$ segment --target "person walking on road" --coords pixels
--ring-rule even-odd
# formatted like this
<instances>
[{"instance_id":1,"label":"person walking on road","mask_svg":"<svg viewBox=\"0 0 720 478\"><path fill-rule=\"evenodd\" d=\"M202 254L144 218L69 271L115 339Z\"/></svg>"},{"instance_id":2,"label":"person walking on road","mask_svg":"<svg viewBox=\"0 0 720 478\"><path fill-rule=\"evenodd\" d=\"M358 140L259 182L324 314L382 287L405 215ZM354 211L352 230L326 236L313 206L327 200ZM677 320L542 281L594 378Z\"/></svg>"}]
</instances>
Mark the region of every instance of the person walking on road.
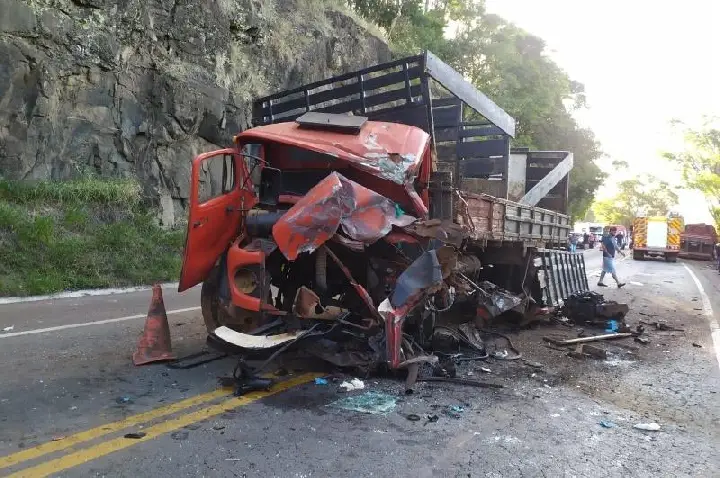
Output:
<instances>
[{"instance_id":1,"label":"person walking on road","mask_svg":"<svg viewBox=\"0 0 720 478\"><path fill-rule=\"evenodd\" d=\"M602 237L601 246L603 257L603 264L601 273L598 284L599 287L608 287L603 282L604 277L608 272L616 282L618 288L622 288L626 284L620 282L617 276L615 268L615 254L618 252L625 257L625 253L619 250L615 236L618 230L614 227L611 227L608 234Z\"/></svg>"},{"instance_id":2,"label":"person walking on road","mask_svg":"<svg viewBox=\"0 0 720 478\"><path fill-rule=\"evenodd\" d=\"M569 251L574 253L576 251L578 240L578 235L574 233L571 233L569 239Z\"/></svg>"},{"instance_id":3,"label":"person walking on road","mask_svg":"<svg viewBox=\"0 0 720 478\"><path fill-rule=\"evenodd\" d=\"M617 244L620 250L624 250L625 247L624 242L624 235L621 233L623 232L618 232L616 236L615 236Z\"/></svg>"}]
</instances>

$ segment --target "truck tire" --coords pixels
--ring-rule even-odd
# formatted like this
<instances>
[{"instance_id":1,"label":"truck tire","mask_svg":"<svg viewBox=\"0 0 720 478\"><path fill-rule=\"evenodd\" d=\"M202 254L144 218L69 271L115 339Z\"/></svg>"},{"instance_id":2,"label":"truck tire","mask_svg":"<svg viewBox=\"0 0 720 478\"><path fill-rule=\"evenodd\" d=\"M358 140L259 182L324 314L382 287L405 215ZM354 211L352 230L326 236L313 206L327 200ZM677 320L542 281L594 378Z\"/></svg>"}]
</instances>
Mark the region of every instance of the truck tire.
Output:
<instances>
[{"instance_id":1,"label":"truck tire","mask_svg":"<svg viewBox=\"0 0 720 478\"><path fill-rule=\"evenodd\" d=\"M206 327L208 334L213 333L215 329L221 326L226 326L234 330L246 333L256 328L259 324L262 314L258 312L253 312L231 307L234 313L231 313L226 307L221 304L219 297L219 279L220 269L217 265L211 272L208 277L203 283L201 289L201 311Z\"/></svg>"},{"instance_id":2,"label":"truck tire","mask_svg":"<svg viewBox=\"0 0 720 478\"><path fill-rule=\"evenodd\" d=\"M668 253L670 254L666 254L665 257L666 262L670 262L673 263L677 262L678 254L676 253Z\"/></svg>"},{"instance_id":3,"label":"truck tire","mask_svg":"<svg viewBox=\"0 0 720 478\"><path fill-rule=\"evenodd\" d=\"M633 250L633 260L643 260L644 258L644 252L642 251L637 251Z\"/></svg>"}]
</instances>

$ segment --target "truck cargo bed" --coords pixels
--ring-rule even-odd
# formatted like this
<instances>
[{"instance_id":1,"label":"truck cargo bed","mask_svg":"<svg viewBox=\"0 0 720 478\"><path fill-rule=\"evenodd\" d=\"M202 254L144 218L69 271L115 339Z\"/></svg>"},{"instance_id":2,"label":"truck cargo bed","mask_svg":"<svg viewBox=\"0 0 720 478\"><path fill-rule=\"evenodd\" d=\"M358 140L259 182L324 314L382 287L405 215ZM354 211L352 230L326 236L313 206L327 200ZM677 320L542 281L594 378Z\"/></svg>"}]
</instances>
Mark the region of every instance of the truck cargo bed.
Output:
<instances>
[{"instance_id":1,"label":"truck cargo bed","mask_svg":"<svg viewBox=\"0 0 720 478\"><path fill-rule=\"evenodd\" d=\"M568 216L549 210L524 205L488 195L459 191L456 196L454 206L456 222L468 228L472 239L478 241L507 241L514 242L521 241L527 245L539 247L551 247L565 244L571 229Z\"/></svg>"}]
</instances>

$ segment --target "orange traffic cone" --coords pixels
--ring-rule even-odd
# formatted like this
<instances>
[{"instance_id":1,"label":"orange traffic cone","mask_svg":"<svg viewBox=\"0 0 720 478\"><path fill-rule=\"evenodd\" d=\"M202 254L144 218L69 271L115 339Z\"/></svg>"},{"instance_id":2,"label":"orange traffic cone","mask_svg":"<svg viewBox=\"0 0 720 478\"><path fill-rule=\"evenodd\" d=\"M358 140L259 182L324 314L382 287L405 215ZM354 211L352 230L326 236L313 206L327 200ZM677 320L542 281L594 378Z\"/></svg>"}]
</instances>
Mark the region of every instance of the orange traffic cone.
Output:
<instances>
[{"instance_id":1,"label":"orange traffic cone","mask_svg":"<svg viewBox=\"0 0 720 478\"><path fill-rule=\"evenodd\" d=\"M133 361L136 366L158 361L175 360L176 356L171 352L171 339L168 321L162 295L162 287L158 284L153 285L153 294L151 304L148 312L143 335L139 338L137 349L133 355Z\"/></svg>"}]
</instances>

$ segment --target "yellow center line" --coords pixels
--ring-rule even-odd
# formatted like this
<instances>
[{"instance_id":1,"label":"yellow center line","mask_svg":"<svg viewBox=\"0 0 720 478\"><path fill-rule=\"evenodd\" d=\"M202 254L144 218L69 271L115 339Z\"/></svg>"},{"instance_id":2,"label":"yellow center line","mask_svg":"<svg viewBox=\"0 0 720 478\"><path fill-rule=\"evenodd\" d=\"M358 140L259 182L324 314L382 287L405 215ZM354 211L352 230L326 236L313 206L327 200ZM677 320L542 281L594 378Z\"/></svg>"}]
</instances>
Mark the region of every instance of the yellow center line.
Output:
<instances>
[{"instance_id":1,"label":"yellow center line","mask_svg":"<svg viewBox=\"0 0 720 478\"><path fill-rule=\"evenodd\" d=\"M75 445L104 436L111 433L165 416L228 395L228 390L219 389L214 391L188 398L175 403L145 412L114 422L68 436L61 440L49 442L0 458L0 470L44 455L66 449Z\"/></svg>"},{"instance_id":2,"label":"yellow center line","mask_svg":"<svg viewBox=\"0 0 720 478\"><path fill-rule=\"evenodd\" d=\"M140 439L115 438L99 444L17 472L6 478L14 478L24 477L31 478L42 478L82 464L152 439L164 434L223 413L228 410L237 408L308 382L322 375L310 372L277 384L268 392L254 392L244 396L226 400L222 402L151 426L143 429L145 436Z\"/></svg>"}]
</instances>

